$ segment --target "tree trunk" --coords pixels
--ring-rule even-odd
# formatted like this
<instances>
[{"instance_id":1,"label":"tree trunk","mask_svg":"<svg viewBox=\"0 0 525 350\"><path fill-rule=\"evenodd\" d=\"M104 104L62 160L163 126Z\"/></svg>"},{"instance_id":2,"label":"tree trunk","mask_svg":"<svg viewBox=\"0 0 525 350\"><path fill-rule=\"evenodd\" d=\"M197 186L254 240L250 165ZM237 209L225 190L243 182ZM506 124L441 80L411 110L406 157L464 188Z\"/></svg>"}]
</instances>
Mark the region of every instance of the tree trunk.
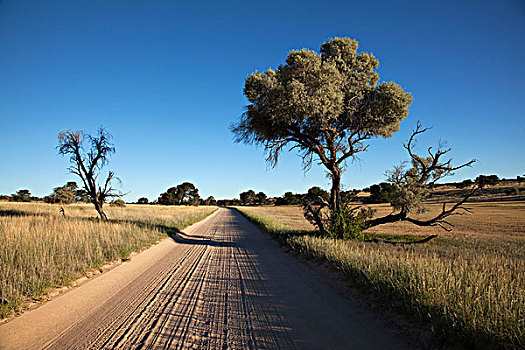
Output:
<instances>
[{"instance_id":1,"label":"tree trunk","mask_svg":"<svg viewBox=\"0 0 525 350\"><path fill-rule=\"evenodd\" d=\"M98 213L100 217L103 221L107 221L108 219L105 213L104 213L102 208L103 204L98 201L94 200L93 203L95 207L95 208Z\"/></svg>"},{"instance_id":2,"label":"tree trunk","mask_svg":"<svg viewBox=\"0 0 525 350\"><path fill-rule=\"evenodd\" d=\"M335 212L338 212L340 209L340 198L341 176L341 171L337 168L331 170L332 186L330 196L330 209Z\"/></svg>"}]
</instances>

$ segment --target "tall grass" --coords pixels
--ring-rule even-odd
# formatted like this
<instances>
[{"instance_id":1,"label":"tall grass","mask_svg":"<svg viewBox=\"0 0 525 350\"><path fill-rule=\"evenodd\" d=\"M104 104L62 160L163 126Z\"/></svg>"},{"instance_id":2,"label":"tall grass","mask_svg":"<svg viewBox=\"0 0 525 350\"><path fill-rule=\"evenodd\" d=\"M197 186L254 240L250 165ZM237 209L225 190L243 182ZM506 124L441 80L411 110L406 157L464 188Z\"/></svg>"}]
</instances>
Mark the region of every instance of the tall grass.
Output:
<instances>
[{"instance_id":1,"label":"tall grass","mask_svg":"<svg viewBox=\"0 0 525 350\"><path fill-rule=\"evenodd\" d=\"M505 239L499 233L491 236L486 232L477 236L448 236L431 241L428 245L405 247L321 238L310 235L299 236L287 233L290 227L251 208L247 210L238 208L249 218L274 235L284 237L284 241L291 249L311 257L329 261L343 273L350 284L373 292L380 300L407 314L427 323L433 329L436 341L455 339L471 347L484 347L488 344L512 348L523 348L525 344L525 258L524 241L511 234L512 239Z\"/></svg>"},{"instance_id":2,"label":"tall grass","mask_svg":"<svg viewBox=\"0 0 525 350\"><path fill-rule=\"evenodd\" d=\"M148 206L128 206L124 208L108 208L107 213L111 220L107 222L96 220L96 213L91 205L77 205L65 206L66 218L59 211L60 206L37 203L0 203L0 317L5 317L21 306L27 297L43 295L50 287L61 286L111 261L128 258L130 253L141 249L152 244L166 236L166 229L180 229L201 219L217 209L213 207L170 207Z\"/></svg>"}]
</instances>

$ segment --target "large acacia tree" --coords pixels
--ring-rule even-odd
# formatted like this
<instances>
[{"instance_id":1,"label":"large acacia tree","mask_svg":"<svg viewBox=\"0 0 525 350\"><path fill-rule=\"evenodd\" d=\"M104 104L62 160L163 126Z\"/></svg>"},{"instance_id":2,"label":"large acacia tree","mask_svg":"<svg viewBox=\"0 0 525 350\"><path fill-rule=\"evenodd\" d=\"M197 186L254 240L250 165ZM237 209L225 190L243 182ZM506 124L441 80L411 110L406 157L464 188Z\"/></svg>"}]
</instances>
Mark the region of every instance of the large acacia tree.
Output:
<instances>
[{"instance_id":1,"label":"large acacia tree","mask_svg":"<svg viewBox=\"0 0 525 350\"><path fill-rule=\"evenodd\" d=\"M108 198L117 198L122 196L112 185L113 181L118 179L114 176L114 172L109 171L108 175L102 183L98 183L98 179L100 171L108 162L108 157L116 151L110 140L112 136L101 127L94 136L90 135L85 135L83 131L66 130L58 134L58 153L64 156L69 155L71 165L68 170L81 178L83 188L102 220L108 220L107 216L103 210L103 206ZM87 146L83 145L87 140Z\"/></svg>"},{"instance_id":2,"label":"large acacia tree","mask_svg":"<svg viewBox=\"0 0 525 350\"><path fill-rule=\"evenodd\" d=\"M377 70L380 62L371 54L358 51L358 42L348 38L333 38L321 45L320 53L305 49L290 52L284 64L273 70L251 73L245 81L244 93L249 102L239 122L231 127L237 142L252 143L263 146L267 152L267 160L273 167L277 164L281 151L287 147L298 149L307 170L315 159L326 168L332 183L328 201L314 210L308 206L308 212L323 233L323 224L320 215L322 206L328 206L331 213L339 213L342 208L341 189L341 178L348 160L367 150L367 141L376 138L389 138L399 130L400 122L407 117L412 100L411 95L395 82L381 82ZM414 164L427 173L422 178L423 182L430 180L429 174L435 171L431 164L422 168L419 161ZM370 225L383 223L395 218L389 218L382 221L370 222ZM407 219L406 210L395 219ZM416 155L412 159L423 159ZM450 173L453 167L448 163ZM434 166L443 164L437 161Z\"/></svg>"},{"instance_id":3,"label":"large acacia tree","mask_svg":"<svg viewBox=\"0 0 525 350\"><path fill-rule=\"evenodd\" d=\"M199 190L195 186L195 185L189 182L185 182L174 187L170 188L159 196L158 201L159 204L168 205L199 205L200 199Z\"/></svg>"},{"instance_id":4,"label":"large acacia tree","mask_svg":"<svg viewBox=\"0 0 525 350\"><path fill-rule=\"evenodd\" d=\"M338 211L340 204L341 177L345 167L346 160L367 149L365 141L376 137L389 138L399 129L400 121L408 116L408 110L413 98L397 84L392 82L379 82L379 75L376 71L380 62L371 54L365 52L357 53L358 42L347 38L334 38L322 45L320 54L306 49L290 52L285 63L275 71L271 69L261 73L256 72L248 76L245 83L244 93L250 103L238 124L234 126L233 131L238 141L263 145L268 151L268 160L274 167L277 163L280 153L286 146L292 145L300 150L306 169L310 166L315 156L327 169L332 181L330 196L330 208Z\"/></svg>"}]
</instances>

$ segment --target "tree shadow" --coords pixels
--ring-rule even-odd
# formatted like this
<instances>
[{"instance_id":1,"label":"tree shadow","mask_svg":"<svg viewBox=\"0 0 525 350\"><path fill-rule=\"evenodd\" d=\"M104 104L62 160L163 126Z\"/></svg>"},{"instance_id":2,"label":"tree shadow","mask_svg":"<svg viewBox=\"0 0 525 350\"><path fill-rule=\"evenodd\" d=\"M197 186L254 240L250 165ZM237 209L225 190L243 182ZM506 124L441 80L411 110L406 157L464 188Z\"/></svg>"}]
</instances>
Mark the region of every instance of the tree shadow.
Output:
<instances>
[{"instance_id":1,"label":"tree shadow","mask_svg":"<svg viewBox=\"0 0 525 350\"><path fill-rule=\"evenodd\" d=\"M217 247L233 247L238 246L233 242L216 241L208 238L200 238L196 239L196 237L204 237L202 236L192 236L188 235L180 231L176 233L168 233L168 236L176 242L181 244L200 245L205 245Z\"/></svg>"},{"instance_id":2,"label":"tree shadow","mask_svg":"<svg viewBox=\"0 0 525 350\"><path fill-rule=\"evenodd\" d=\"M0 210L0 217L25 217L34 216L36 217L41 216L39 217L45 216L49 216L49 214L43 213L33 213L17 210L8 209L4 210Z\"/></svg>"},{"instance_id":3,"label":"tree shadow","mask_svg":"<svg viewBox=\"0 0 525 350\"><path fill-rule=\"evenodd\" d=\"M110 219L109 222L118 223L125 223L135 225L140 228L151 229L156 229L165 233L173 240L178 243L182 244L197 245L206 245L220 247L233 247L237 246L234 242L230 242L216 241L211 239L207 236L199 235L189 235L180 230L176 227L159 224L150 223L138 220L114 219ZM97 218L89 218L89 220L100 220Z\"/></svg>"},{"instance_id":4,"label":"tree shadow","mask_svg":"<svg viewBox=\"0 0 525 350\"><path fill-rule=\"evenodd\" d=\"M156 229L164 233L176 242L181 244L202 245L206 245L220 247L234 247L238 245L233 242L216 241L209 238L209 236L197 235L189 235L175 227L162 224L157 224L145 221L124 219L110 219L106 222L121 224L130 224L142 229ZM101 222L100 217L75 217L76 220L83 220L91 222ZM21 212L19 216L31 215L33 214Z\"/></svg>"}]
</instances>

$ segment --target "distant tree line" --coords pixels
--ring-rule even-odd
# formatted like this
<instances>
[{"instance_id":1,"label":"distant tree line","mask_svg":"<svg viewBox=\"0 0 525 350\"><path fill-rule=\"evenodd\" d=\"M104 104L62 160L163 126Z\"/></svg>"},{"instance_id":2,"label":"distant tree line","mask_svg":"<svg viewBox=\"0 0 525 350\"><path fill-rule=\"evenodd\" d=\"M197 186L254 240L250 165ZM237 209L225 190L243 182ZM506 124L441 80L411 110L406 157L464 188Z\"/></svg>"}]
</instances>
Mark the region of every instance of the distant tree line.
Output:
<instances>
[{"instance_id":1,"label":"distant tree line","mask_svg":"<svg viewBox=\"0 0 525 350\"><path fill-rule=\"evenodd\" d=\"M12 194L11 199L12 201L17 202L28 202L36 200L34 199L38 199L37 197L33 197L28 189L23 189L18 191L14 194Z\"/></svg>"},{"instance_id":2,"label":"distant tree line","mask_svg":"<svg viewBox=\"0 0 525 350\"><path fill-rule=\"evenodd\" d=\"M201 198L198 189L191 182L185 182L179 185L170 188L159 196L158 199L150 202L148 198L142 197L137 200L136 204L187 205L204 205L237 206L246 205L250 206L265 205L301 205L306 201L312 203L318 203L323 199L329 198L329 192L316 186L311 188L305 193L293 193L289 191L278 197L270 197L262 191L256 192L251 189L240 193L239 198L215 200L214 196L210 196L205 199ZM18 202L42 201L53 204L90 203L90 198L88 194L83 188L79 188L76 182L70 181L64 185L54 188L51 194L41 198L32 195L28 189L22 189L11 195L0 195L0 200ZM365 204L384 203L391 203L396 193L396 186L389 182L382 182L360 190L341 191L341 197L347 201L361 202ZM525 174L512 179L499 178L496 174L490 175L480 175L473 179L466 179L461 181L436 184L435 189L446 186L461 189L467 189L477 185L484 188L516 181L520 187L525 181ZM124 200L118 198L109 202L113 206L125 206ZM360 191L371 194L364 197L356 197Z\"/></svg>"},{"instance_id":3,"label":"distant tree line","mask_svg":"<svg viewBox=\"0 0 525 350\"><path fill-rule=\"evenodd\" d=\"M76 182L69 182L65 185L54 189L52 194L41 198L31 195L31 192L27 189L22 189L18 191L10 196L6 195L0 195L0 200L6 200L16 202L32 202L43 201L47 203L56 203L67 204L79 202L90 202L83 190L77 188Z\"/></svg>"},{"instance_id":4,"label":"distant tree line","mask_svg":"<svg viewBox=\"0 0 525 350\"><path fill-rule=\"evenodd\" d=\"M500 184L504 184L512 182L518 182L518 186L521 186L521 182L525 182L525 175L516 177L515 179L511 179L499 178L496 174L490 175L480 175L473 179L467 179L456 182L450 182L438 184L435 184L434 188L438 189L441 187L454 187L458 189L469 189L475 186L477 186L482 189ZM397 190L394 184L386 182L381 182L383 183L373 185L362 190L365 192L369 192L370 196L362 198L362 202L366 204L379 203L390 203L394 198ZM506 191L511 194L517 191Z\"/></svg>"},{"instance_id":5,"label":"distant tree line","mask_svg":"<svg viewBox=\"0 0 525 350\"><path fill-rule=\"evenodd\" d=\"M329 192L316 186L314 186L305 193L295 193L288 191L281 196L277 197L269 197L263 192L257 193L252 189L239 193L239 199L222 199L217 201L217 205L224 206L243 206L274 205L278 206L287 205L302 205L307 202L317 205L324 200L328 200L329 196ZM394 200L398 190L395 184L388 182L380 182L382 183L372 185L361 190L355 189L341 192L341 198L347 202L358 202L366 204L390 203ZM477 184L481 187L488 187L507 182L518 182L518 186L525 181L525 175L516 177L515 179L501 179L496 175L480 175L473 180L468 179L458 182L452 182L434 185L436 188L447 186L463 189L471 187ZM369 193L369 196L356 196L361 192Z\"/></svg>"},{"instance_id":6,"label":"distant tree line","mask_svg":"<svg viewBox=\"0 0 525 350\"><path fill-rule=\"evenodd\" d=\"M436 184L436 187L451 186L462 189L478 184L482 187L490 186L494 186L498 184L503 184L511 182L518 182L519 187L523 181L524 183L525 174L521 176L517 175L515 179L509 178L510 179L504 178L499 178L498 175L493 174L491 175L480 175L473 179L466 179L462 181L458 182L451 182Z\"/></svg>"}]
</instances>

